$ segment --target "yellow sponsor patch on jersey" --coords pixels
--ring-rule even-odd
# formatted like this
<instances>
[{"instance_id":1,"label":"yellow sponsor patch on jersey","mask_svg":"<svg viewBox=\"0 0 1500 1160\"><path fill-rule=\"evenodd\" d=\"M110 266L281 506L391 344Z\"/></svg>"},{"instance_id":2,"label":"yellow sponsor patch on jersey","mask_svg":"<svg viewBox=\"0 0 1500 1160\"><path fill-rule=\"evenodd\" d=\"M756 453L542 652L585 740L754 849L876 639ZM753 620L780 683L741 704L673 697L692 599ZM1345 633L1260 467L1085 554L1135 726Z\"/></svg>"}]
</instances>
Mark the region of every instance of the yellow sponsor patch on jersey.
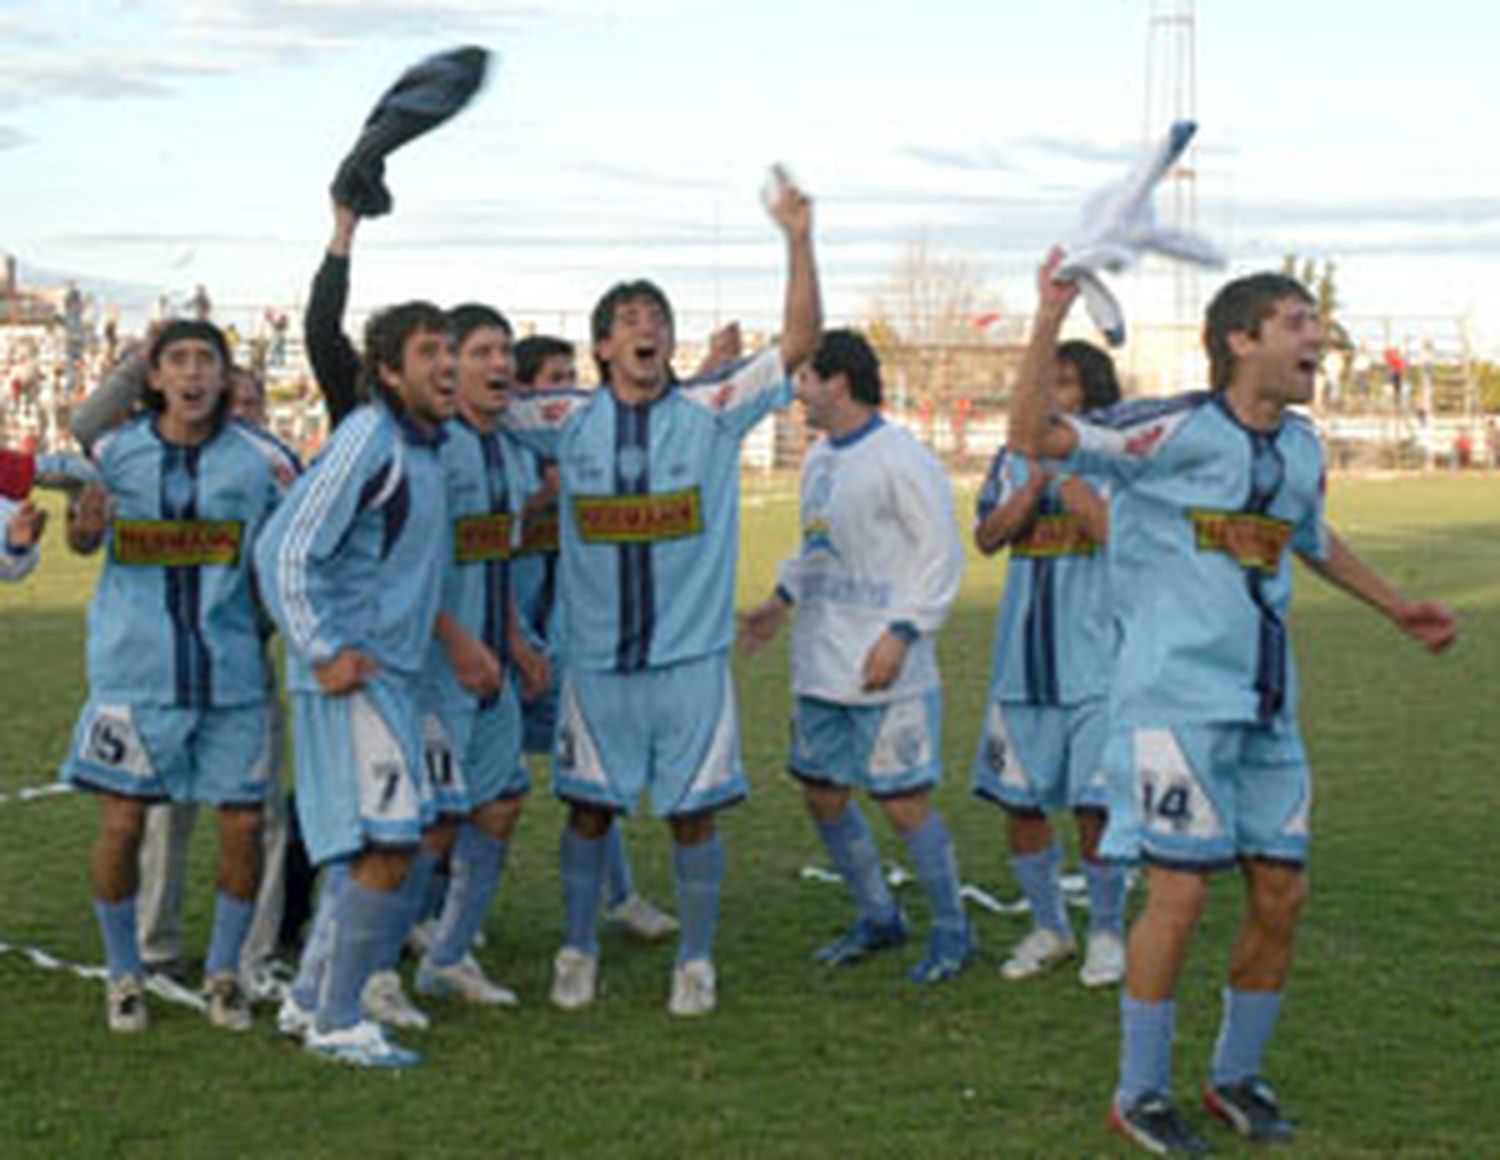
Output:
<instances>
[{"instance_id":1,"label":"yellow sponsor patch on jersey","mask_svg":"<svg viewBox=\"0 0 1500 1160\"><path fill-rule=\"evenodd\" d=\"M1196 546L1201 551L1223 552L1244 567L1273 574L1279 569L1283 553L1291 539L1293 527L1289 521L1252 513L1195 508L1186 512L1194 527Z\"/></svg>"},{"instance_id":2,"label":"yellow sponsor patch on jersey","mask_svg":"<svg viewBox=\"0 0 1500 1160\"><path fill-rule=\"evenodd\" d=\"M514 519L510 513L495 513L461 517L453 521L455 561L460 564L507 560L514 555L513 533Z\"/></svg>"},{"instance_id":3,"label":"yellow sponsor patch on jersey","mask_svg":"<svg viewBox=\"0 0 1500 1160\"><path fill-rule=\"evenodd\" d=\"M123 519L114 521L112 556L118 564L150 566L239 566L244 521L236 520L164 520Z\"/></svg>"},{"instance_id":4,"label":"yellow sponsor patch on jersey","mask_svg":"<svg viewBox=\"0 0 1500 1160\"><path fill-rule=\"evenodd\" d=\"M1038 515L1028 533L1012 545L1012 555L1018 557L1049 558L1077 555L1094 555L1098 550L1099 544L1089 537L1080 518L1072 513Z\"/></svg>"},{"instance_id":5,"label":"yellow sponsor patch on jersey","mask_svg":"<svg viewBox=\"0 0 1500 1160\"><path fill-rule=\"evenodd\" d=\"M555 503L528 516L523 520L520 550L523 554L557 553L560 547L560 520L558 510Z\"/></svg>"},{"instance_id":6,"label":"yellow sponsor patch on jersey","mask_svg":"<svg viewBox=\"0 0 1500 1160\"><path fill-rule=\"evenodd\" d=\"M676 491L635 496L581 496L573 498L573 514L580 538L589 543L631 543L661 541L690 537L703 532L700 488L692 487Z\"/></svg>"}]
</instances>

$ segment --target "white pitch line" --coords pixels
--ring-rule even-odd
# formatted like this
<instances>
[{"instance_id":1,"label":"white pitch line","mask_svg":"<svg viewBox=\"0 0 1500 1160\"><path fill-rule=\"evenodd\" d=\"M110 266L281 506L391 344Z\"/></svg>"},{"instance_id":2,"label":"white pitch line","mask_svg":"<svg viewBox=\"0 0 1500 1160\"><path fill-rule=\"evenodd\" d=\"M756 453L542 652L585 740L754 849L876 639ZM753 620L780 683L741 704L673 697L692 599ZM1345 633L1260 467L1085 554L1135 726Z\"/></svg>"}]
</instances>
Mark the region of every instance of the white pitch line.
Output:
<instances>
[{"instance_id":1,"label":"white pitch line","mask_svg":"<svg viewBox=\"0 0 1500 1160\"><path fill-rule=\"evenodd\" d=\"M73 963L59 959L39 947L17 944L0 940L0 954L13 953L20 955L42 969L69 973L86 980L103 981L108 977L105 967ZM205 1001L199 994L158 973L146 973L144 984L146 989L160 998L201 1012L206 1009Z\"/></svg>"}]
</instances>

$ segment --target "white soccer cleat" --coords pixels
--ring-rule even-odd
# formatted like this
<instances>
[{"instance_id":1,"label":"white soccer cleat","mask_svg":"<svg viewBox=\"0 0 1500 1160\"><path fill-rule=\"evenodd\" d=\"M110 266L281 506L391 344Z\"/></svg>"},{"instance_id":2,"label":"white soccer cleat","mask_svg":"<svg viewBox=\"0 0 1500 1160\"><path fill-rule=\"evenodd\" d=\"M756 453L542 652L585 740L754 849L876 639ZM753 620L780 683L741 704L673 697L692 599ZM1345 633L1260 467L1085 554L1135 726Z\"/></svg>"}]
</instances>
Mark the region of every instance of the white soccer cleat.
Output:
<instances>
[{"instance_id":1,"label":"white soccer cleat","mask_svg":"<svg viewBox=\"0 0 1500 1160\"><path fill-rule=\"evenodd\" d=\"M671 1014L682 1017L694 1017L709 1014L716 1008L717 1002L715 969L711 960L701 957L678 965L674 969L668 1009Z\"/></svg>"},{"instance_id":2,"label":"white soccer cleat","mask_svg":"<svg viewBox=\"0 0 1500 1160\"><path fill-rule=\"evenodd\" d=\"M206 1005L205 1012L210 1025L233 1032L244 1032L249 1030L253 1023L249 996L238 972L225 971L210 976L205 980L204 995Z\"/></svg>"},{"instance_id":3,"label":"white soccer cleat","mask_svg":"<svg viewBox=\"0 0 1500 1160\"><path fill-rule=\"evenodd\" d=\"M361 994L361 1002L365 1015L383 1025L410 1030L427 1030L430 1026L430 1021L424 1012L414 1005L404 992L399 974L394 969L374 972L366 981Z\"/></svg>"},{"instance_id":4,"label":"white soccer cleat","mask_svg":"<svg viewBox=\"0 0 1500 1160\"><path fill-rule=\"evenodd\" d=\"M660 941L678 932L680 924L673 916L661 910L639 894L632 893L628 898L606 912L605 919L617 925L632 937L649 942Z\"/></svg>"},{"instance_id":5,"label":"white soccer cleat","mask_svg":"<svg viewBox=\"0 0 1500 1160\"><path fill-rule=\"evenodd\" d=\"M598 969L598 957L565 945L558 953L554 962L554 974L550 997L552 1004L563 1010L577 1010L592 1004L596 998Z\"/></svg>"},{"instance_id":6,"label":"white soccer cleat","mask_svg":"<svg viewBox=\"0 0 1500 1160\"><path fill-rule=\"evenodd\" d=\"M489 979L471 955L465 955L460 961L448 966L436 966L427 958L423 959L416 974L415 987L419 994L444 997L454 997L478 1004L509 1006L519 1006L518 996L513 990Z\"/></svg>"},{"instance_id":7,"label":"white soccer cleat","mask_svg":"<svg viewBox=\"0 0 1500 1160\"><path fill-rule=\"evenodd\" d=\"M1018 943L1000 969L1002 977L1011 981L1019 981L1037 976L1076 955L1076 944L1072 938L1063 936L1047 928L1037 927Z\"/></svg>"},{"instance_id":8,"label":"white soccer cleat","mask_svg":"<svg viewBox=\"0 0 1500 1160\"><path fill-rule=\"evenodd\" d=\"M322 1032L313 1027L307 1033L304 1044L306 1050L324 1058L357 1066L376 1068L399 1068L412 1066L420 1061L420 1055L389 1040L383 1028L373 1020L365 1019L347 1028Z\"/></svg>"},{"instance_id":9,"label":"white soccer cleat","mask_svg":"<svg viewBox=\"0 0 1500 1160\"><path fill-rule=\"evenodd\" d=\"M293 1039L304 1040L315 1026L316 1012L301 1005L289 990L285 996L277 1012L276 1020L279 1033Z\"/></svg>"},{"instance_id":10,"label":"white soccer cleat","mask_svg":"<svg viewBox=\"0 0 1500 1160\"><path fill-rule=\"evenodd\" d=\"M1120 983L1125 976L1126 958L1124 943L1120 935L1110 931L1097 931L1090 933L1087 939L1085 958L1079 973L1079 980L1085 987L1102 987Z\"/></svg>"},{"instance_id":11,"label":"white soccer cleat","mask_svg":"<svg viewBox=\"0 0 1500 1160\"><path fill-rule=\"evenodd\" d=\"M149 1020L141 977L135 974L128 974L107 983L106 998L107 1025L110 1031L118 1033L137 1033L147 1029Z\"/></svg>"}]
</instances>

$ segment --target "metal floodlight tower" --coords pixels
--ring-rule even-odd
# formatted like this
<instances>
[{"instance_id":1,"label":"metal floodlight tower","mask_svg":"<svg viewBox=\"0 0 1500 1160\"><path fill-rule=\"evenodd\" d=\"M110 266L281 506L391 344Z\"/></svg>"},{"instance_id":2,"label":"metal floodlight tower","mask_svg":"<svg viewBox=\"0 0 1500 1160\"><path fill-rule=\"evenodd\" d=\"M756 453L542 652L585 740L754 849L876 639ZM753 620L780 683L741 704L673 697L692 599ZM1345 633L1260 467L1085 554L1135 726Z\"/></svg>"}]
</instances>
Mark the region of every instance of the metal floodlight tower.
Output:
<instances>
[{"instance_id":1,"label":"metal floodlight tower","mask_svg":"<svg viewBox=\"0 0 1500 1160\"><path fill-rule=\"evenodd\" d=\"M1155 141L1171 122L1196 119L1195 0L1150 0L1146 54L1145 141ZM1158 186L1158 213L1163 224L1192 233L1197 233L1197 143L1191 144ZM1172 329L1177 338L1177 374L1186 377L1186 361L1192 359L1201 309L1198 267L1190 263L1175 262L1170 265L1172 284Z\"/></svg>"}]
</instances>

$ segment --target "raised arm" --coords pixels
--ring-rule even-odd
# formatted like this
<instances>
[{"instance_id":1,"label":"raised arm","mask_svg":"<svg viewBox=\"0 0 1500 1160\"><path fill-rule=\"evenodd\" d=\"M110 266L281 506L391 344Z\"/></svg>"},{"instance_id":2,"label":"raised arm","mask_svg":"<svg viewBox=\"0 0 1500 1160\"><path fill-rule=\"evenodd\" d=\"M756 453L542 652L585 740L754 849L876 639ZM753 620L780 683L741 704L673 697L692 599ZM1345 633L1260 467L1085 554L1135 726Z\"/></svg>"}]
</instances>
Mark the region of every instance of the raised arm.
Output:
<instances>
[{"instance_id":1,"label":"raised arm","mask_svg":"<svg viewBox=\"0 0 1500 1160\"><path fill-rule=\"evenodd\" d=\"M1078 294L1077 284L1054 282L1053 275L1062 259L1062 252L1054 247L1038 272L1038 302L1031 335L1010 401L1008 445L1031 458L1066 458L1077 446L1077 437L1072 428L1056 419L1054 413L1053 387L1056 372L1055 355L1063 323Z\"/></svg>"},{"instance_id":2,"label":"raised arm","mask_svg":"<svg viewBox=\"0 0 1500 1160\"><path fill-rule=\"evenodd\" d=\"M333 202L334 229L323 261L314 277L304 320L304 338L309 360L329 413L331 425L336 426L359 404L358 383L361 367L359 356L342 328L349 290L350 255L359 218L348 206Z\"/></svg>"},{"instance_id":3,"label":"raised arm","mask_svg":"<svg viewBox=\"0 0 1500 1160\"><path fill-rule=\"evenodd\" d=\"M143 394L147 380L147 349L150 339L134 345L114 364L99 386L74 409L69 421L70 432L86 452L107 432L121 425L130 418Z\"/></svg>"},{"instance_id":4,"label":"raised arm","mask_svg":"<svg viewBox=\"0 0 1500 1160\"><path fill-rule=\"evenodd\" d=\"M787 287L780 343L784 365L789 374L812 356L821 338L823 319L821 297L812 238L812 209L810 199L777 167L776 196L767 209L784 235L787 245Z\"/></svg>"},{"instance_id":5,"label":"raised arm","mask_svg":"<svg viewBox=\"0 0 1500 1160\"><path fill-rule=\"evenodd\" d=\"M1359 557L1332 529L1325 526L1326 555L1321 559L1305 553L1300 556L1304 563L1330 583L1378 611L1402 632L1421 643L1431 652L1441 652L1454 642L1458 633L1458 624L1453 612L1444 605L1431 601L1406 599L1379 573Z\"/></svg>"}]
</instances>

